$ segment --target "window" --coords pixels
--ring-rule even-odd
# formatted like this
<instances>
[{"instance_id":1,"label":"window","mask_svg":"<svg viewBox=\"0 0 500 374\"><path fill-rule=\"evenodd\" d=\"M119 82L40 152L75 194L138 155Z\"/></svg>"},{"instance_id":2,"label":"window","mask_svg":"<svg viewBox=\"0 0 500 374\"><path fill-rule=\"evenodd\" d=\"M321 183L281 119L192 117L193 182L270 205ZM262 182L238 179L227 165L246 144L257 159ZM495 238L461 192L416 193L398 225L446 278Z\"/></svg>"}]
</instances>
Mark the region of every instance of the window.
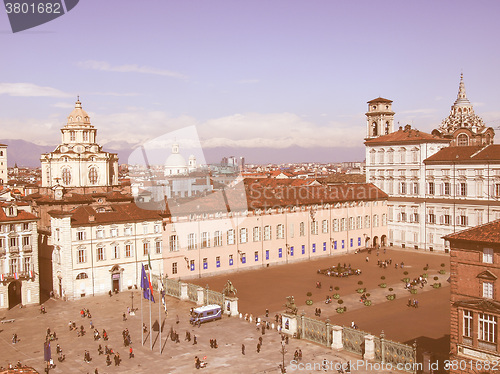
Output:
<instances>
[{"instance_id":1,"label":"window","mask_svg":"<svg viewBox=\"0 0 500 374\"><path fill-rule=\"evenodd\" d=\"M234 229L229 229L227 233L227 243L228 245L232 245L235 244L235 234Z\"/></svg>"},{"instance_id":2,"label":"window","mask_svg":"<svg viewBox=\"0 0 500 374\"><path fill-rule=\"evenodd\" d=\"M406 194L406 182L400 182L399 186L400 188L400 194Z\"/></svg>"},{"instance_id":3,"label":"window","mask_svg":"<svg viewBox=\"0 0 500 374\"><path fill-rule=\"evenodd\" d=\"M449 214L445 214L444 217L444 224L447 225L451 225L451 215Z\"/></svg>"},{"instance_id":4,"label":"window","mask_svg":"<svg viewBox=\"0 0 500 374\"><path fill-rule=\"evenodd\" d=\"M118 229L116 228L111 228L110 233L111 237L117 237L118 235Z\"/></svg>"},{"instance_id":5,"label":"window","mask_svg":"<svg viewBox=\"0 0 500 374\"><path fill-rule=\"evenodd\" d=\"M460 186L460 196L467 196L467 184L465 182L461 182L459 188Z\"/></svg>"},{"instance_id":6,"label":"window","mask_svg":"<svg viewBox=\"0 0 500 374\"><path fill-rule=\"evenodd\" d=\"M258 253L258 251L255 251L254 254L255 262L259 261L258 260L258 256L259 258Z\"/></svg>"},{"instance_id":7,"label":"window","mask_svg":"<svg viewBox=\"0 0 500 374\"><path fill-rule=\"evenodd\" d=\"M355 229L355 222L354 217L349 217L349 230L351 230Z\"/></svg>"},{"instance_id":8,"label":"window","mask_svg":"<svg viewBox=\"0 0 500 374\"><path fill-rule=\"evenodd\" d=\"M346 218L342 218L340 222L341 223L340 228L341 231L346 231L347 229L347 222Z\"/></svg>"},{"instance_id":9,"label":"window","mask_svg":"<svg viewBox=\"0 0 500 374\"><path fill-rule=\"evenodd\" d=\"M468 146L468 139L467 135L463 134L460 134L457 138L457 145L460 146Z\"/></svg>"},{"instance_id":10,"label":"window","mask_svg":"<svg viewBox=\"0 0 500 374\"><path fill-rule=\"evenodd\" d=\"M64 185L69 185L71 182L71 173L70 169L66 167L62 169L62 181Z\"/></svg>"},{"instance_id":11,"label":"window","mask_svg":"<svg viewBox=\"0 0 500 374\"><path fill-rule=\"evenodd\" d=\"M99 239L105 238L104 237L104 230L102 229L97 229L96 233L96 237Z\"/></svg>"},{"instance_id":12,"label":"window","mask_svg":"<svg viewBox=\"0 0 500 374\"><path fill-rule=\"evenodd\" d=\"M373 227L378 227L379 225L379 216L375 214L373 217Z\"/></svg>"},{"instance_id":13,"label":"window","mask_svg":"<svg viewBox=\"0 0 500 374\"><path fill-rule=\"evenodd\" d=\"M31 257L25 257L23 260L23 272L28 273L31 269Z\"/></svg>"},{"instance_id":14,"label":"window","mask_svg":"<svg viewBox=\"0 0 500 374\"><path fill-rule=\"evenodd\" d=\"M284 239L285 234L284 231L284 226L283 224L279 224L278 226L277 224L277 239Z\"/></svg>"},{"instance_id":15,"label":"window","mask_svg":"<svg viewBox=\"0 0 500 374\"><path fill-rule=\"evenodd\" d=\"M147 256L150 252L150 243L148 242L144 242L143 245L143 255Z\"/></svg>"},{"instance_id":16,"label":"window","mask_svg":"<svg viewBox=\"0 0 500 374\"><path fill-rule=\"evenodd\" d=\"M88 133L89 132L85 131L83 133L83 140L84 142L88 141Z\"/></svg>"},{"instance_id":17,"label":"window","mask_svg":"<svg viewBox=\"0 0 500 374\"><path fill-rule=\"evenodd\" d=\"M300 236L304 236L305 234L305 226L304 222L300 222L299 229L299 234Z\"/></svg>"},{"instance_id":18,"label":"window","mask_svg":"<svg viewBox=\"0 0 500 374\"><path fill-rule=\"evenodd\" d=\"M264 227L264 240L271 240L271 226L268 225Z\"/></svg>"},{"instance_id":19,"label":"window","mask_svg":"<svg viewBox=\"0 0 500 374\"><path fill-rule=\"evenodd\" d=\"M449 196L450 194L450 189L451 191L450 184L449 182L445 182L444 185L444 195L445 195Z\"/></svg>"},{"instance_id":20,"label":"window","mask_svg":"<svg viewBox=\"0 0 500 374\"><path fill-rule=\"evenodd\" d=\"M178 266L177 267L177 262L173 262L175 263L172 263L172 274L177 274Z\"/></svg>"},{"instance_id":21,"label":"window","mask_svg":"<svg viewBox=\"0 0 500 374\"><path fill-rule=\"evenodd\" d=\"M246 243L248 240L248 229L246 228L241 228L240 231L240 243Z\"/></svg>"},{"instance_id":22,"label":"window","mask_svg":"<svg viewBox=\"0 0 500 374\"><path fill-rule=\"evenodd\" d=\"M328 233L328 220L323 220L322 223L322 233Z\"/></svg>"},{"instance_id":23,"label":"window","mask_svg":"<svg viewBox=\"0 0 500 374\"><path fill-rule=\"evenodd\" d=\"M18 238L16 237L11 237L13 238L9 238L9 247L13 248L17 248L18 246Z\"/></svg>"},{"instance_id":24,"label":"window","mask_svg":"<svg viewBox=\"0 0 500 374\"><path fill-rule=\"evenodd\" d=\"M496 323L497 325L496 317L492 315L481 313L479 313L478 324L478 339L488 342L492 343L496 343Z\"/></svg>"},{"instance_id":25,"label":"window","mask_svg":"<svg viewBox=\"0 0 500 374\"><path fill-rule=\"evenodd\" d=\"M387 216L384 212L384 214L382 214L382 226L386 226L387 224Z\"/></svg>"},{"instance_id":26,"label":"window","mask_svg":"<svg viewBox=\"0 0 500 374\"><path fill-rule=\"evenodd\" d=\"M22 227L21 225L23 231L25 231L29 230L29 223L22 223Z\"/></svg>"},{"instance_id":27,"label":"window","mask_svg":"<svg viewBox=\"0 0 500 374\"><path fill-rule=\"evenodd\" d=\"M496 197L500 197L500 184L495 184L495 195Z\"/></svg>"},{"instance_id":28,"label":"window","mask_svg":"<svg viewBox=\"0 0 500 374\"><path fill-rule=\"evenodd\" d=\"M371 216L367 215L365 217L365 228L370 228L370 217Z\"/></svg>"},{"instance_id":29,"label":"window","mask_svg":"<svg viewBox=\"0 0 500 374\"><path fill-rule=\"evenodd\" d=\"M124 235L126 236L130 236L132 233L132 228L130 227L125 227L124 231Z\"/></svg>"},{"instance_id":30,"label":"window","mask_svg":"<svg viewBox=\"0 0 500 374\"><path fill-rule=\"evenodd\" d=\"M434 213L434 209L429 209L428 212L428 223L432 223L432 224L436 223L435 215Z\"/></svg>"},{"instance_id":31,"label":"window","mask_svg":"<svg viewBox=\"0 0 500 374\"><path fill-rule=\"evenodd\" d=\"M311 227L311 234L313 235L317 235L318 233L318 221L314 220L313 222L312 220Z\"/></svg>"},{"instance_id":32,"label":"window","mask_svg":"<svg viewBox=\"0 0 500 374\"><path fill-rule=\"evenodd\" d=\"M356 228L358 229L362 229L363 227L363 217L361 216L357 216L356 221Z\"/></svg>"},{"instance_id":33,"label":"window","mask_svg":"<svg viewBox=\"0 0 500 374\"><path fill-rule=\"evenodd\" d=\"M76 138L75 133L74 131L70 131L70 141L75 141Z\"/></svg>"},{"instance_id":34,"label":"window","mask_svg":"<svg viewBox=\"0 0 500 374\"><path fill-rule=\"evenodd\" d=\"M25 246L29 246L30 244L30 237L28 236L23 236L22 239L22 245Z\"/></svg>"},{"instance_id":35,"label":"window","mask_svg":"<svg viewBox=\"0 0 500 374\"><path fill-rule=\"evenodd\" d=\"M205 248L210 247L210 239L209 232L202 232L201 235L201 248Z\"/></svg>"},{"instance_id":36,"label":"window","mask_svg":"<svg viewBox=\"0 0 500 374\"><path fill-rule=\"evenodd\" d=\"M411 185L413 185L413 193L414 195L418 195L419 193L419 184L416 182L415 182Z\"/></svg>"},{"instance_id":37,"label":"window","mask_svg":"<svg viewBox=\"0 0 500 374\"><path fill-rule=\"evenodd\" d=\"M143 224L143 234L148 234L148 226L147 224Z\"/></svg>"},{"instance_id":38,"label":"window","mask_svg":"<svg viewBox=\"0 0 500 374\"><path fill-rule=\"evenodd\" d=\"M98 173L96 167L90 167L88 175L90 184L97 184L98 180Z\"/></svg>"},{"instance_id":39,"label":"window","mask_svg":"<svg viewBox=\"0 0 500 374\"><path fill-rule=\"evenodd\" d=\"M428 194L430 195L434 195L435 193L435 187L434 182L429 182L428 185Z\"/></svg>"},{"instance_id":40,"label":"window","mask_svg":"<svg viewBox=\"0 0 500 374\"><path fill-rule=\"evenodd\" d=\"M338 232L339 230L339 221L338 219L334 219L333 222L333 230L334 232Z\"/></svg>"},{"instance_id":41,"label":"window","mask_svg":"<svg viewBox=\"0 0 500 374\"><path fill-rule=\"evenodd\" d=\"M125 247L125 257L131 257L132 255L132 248L131 244L126 244Z\"/></svg>"},{"instance_id":42,"label":"window","mask_svg":"<svg viewBox=\"0 0 500 374\"><path fill-rule=\"evenodd\" d=\"M290 238L294 238L294 223L291 223L290 226L289 230L289 234Z\"/></svg>"},{"instance_id":43,"label":"window","mask_svg":"<svg viewBox=\"0 0 500 374\"><path fill-rule=\"evenodd\" d=\"M463 310L463 336L466 337L472 338L472 332L473 320L472 311L467 310Z\"/></svg>"},{"instance_id":44,"label":"window","mask_svg":"<svg viewBox=\"0 0 500 374\"><path fill-rule=\"evenodd\" d=\"M103 261L105 258L105 252L103 247L98 247L97 250L97 261Z\"/></svg>"},{"instance_id":45,"label":"window","mask_svg":"<svg viewBox=\"0 0 500 374\"><path fill-rule=\"evenodd\" d=\"M119 246L118 245L114 245L113 250L113 257L114 259L118 259L120 256Z\"/></svg>"},{"instance_id":46,"label":"window","mask_svg":"<svg viewBox=\"0 0 500 374\"><path fill-rule=\"evenodd\" d=\"M222 246L222 232L220 231L215 231L214 234L214 246L217 247Z\"/></svg>"},{"instance_id":47,"label":"window","mask_svg":"<svg viewBox=\"0 0 500 374\"><path fill-rule=\"evenodd\" d=\"M484 263L488 263L493 264L493 253L494 253L493 249L489 248L484 248L483 251L483 258L482 262Z\"/></svg>"},{"instance_id":48,"label":"window","mask_svg":"<svg viewBox=\"0 0 500 374\"><path fill-rule=\"evenodd\" d=\"M400 161L401 163L405 163L406 161L406 149L404 148L403 147L400 151Z\"/></svg>"},{"instance_id":49,"label":"window","mask_svg":"<svg viewBox=\"0 0 500 374\"><path fill-rule=\"evenodd\" d=\"M459 222L458 224L462 226L467 226L468 218L465 214L465 212L461 210L460 215L458 220Z\"/></svg>"},{"instance_id":50,"label":"window","mask_svg":"<svg viewBox=\"0 0 500 374\"><path fill-rule=\"evenodd\" d=\"M174 251L178 251L179 249L178 240L178 236L176 235L171 235L169 239L169 249L171 252Z\"/></svg>"},{"instance_id":51,"label":"window","mask_svg":"<svg viewBox=\"0 0 500 374\"><path fill-rule=\"evenodd\" d=\"M203 258L203 269L208 269L208 260L207 258Z\"/></svg>"},{"instance_id":52,"label":"window","mask_svg":"<svg viewBox=\"0 0 500 374\"><path fill-rule=\"evenodd\" d=\"M197 248L196 247L196 235L195 233L192 233L188 234L188 250Z\"/></svg>"},{"instance_id":53,"label":"window","mask_svg":"<svg viewBox=\"0 0 500 374\"><path fill-rule=\"evenodd\" d=\"M483 293L482 297L485 298L493 299L494 294L493 289L493 283L491 282L483 282Z\"/></svg>"},{"instance_id":54,"label":"window","mask_svg":"<svg viewBox=\"0 0 500 374\"><path fill-rule=\"evenodd\" d=\"M476 225L482 225L483 223L483 211L481 210L476 210Z\"/></svg>"},{"instance_id":55,"label":"window","mask_svg":"<svg viewBox=\"0 0 500 374\"><path fill-rule=\"evenodd\" d=\"M155 250L156 254L161 254L162 247L162 243L161 240L156 240L155 243Z\"/></svg>"},{"instance_id":56,"label":"window","mask_svg":"<svg viewBox=\"0 0 500 374\"><path fill-rule=\"evenodd\" d=\"M85 232L86 231L81 231L77 232L77 240L80 241L85 240L86 237Z\"/></svg>"},{"instance_id":57,"label":"window","mask_svg":"<svg viewBox=\"0 0 500 374\"><path fill-rule=\"evenodd\" d=\"M254 227L253 230L253 241L256 242L260 241L261 239L261 228L259 227Z\"/></svg>"},{"instance_id":58,"label":"window","mask_svg":"<svg viewBox=\"0 0 500 374\"><path fill-rule=\"evenodd\" d=\"M10 274L18 273L17 272L18 270L17 265L18 267L17 258L13 258L9 260L9 270Z\"/></svg>"}]
</instances>

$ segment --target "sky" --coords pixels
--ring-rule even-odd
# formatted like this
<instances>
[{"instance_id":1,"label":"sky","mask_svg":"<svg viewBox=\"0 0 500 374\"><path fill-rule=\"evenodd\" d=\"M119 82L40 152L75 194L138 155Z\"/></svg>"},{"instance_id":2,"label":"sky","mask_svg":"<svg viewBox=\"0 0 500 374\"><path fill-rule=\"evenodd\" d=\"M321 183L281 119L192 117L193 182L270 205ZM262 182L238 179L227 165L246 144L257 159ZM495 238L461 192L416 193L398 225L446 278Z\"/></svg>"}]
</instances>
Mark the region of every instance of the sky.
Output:
<instances>
[{"instance_id":1,"label":"sky","mask_svg":"<svg viewBox=\"0 0 500 374\"><path fill-rule=\"evenodd\" d=\"M72 11L48 23L19 33L12 33L5 9L0 9L0 128L2 139L24 139L42 145L55 145L60 143L60 128L64 126L78 95L98 132L98 142L112 149L131 148L190 126L195 126L203 149L214 158L233 155L245 157L247 163L328 162L364 160L367 101L380 96L394 101L395 123L410 124L421 131L430 132L447 116L457 94L460 76L463 71L468 98L488 126L500 127L500 50L498 46L500 1L424 0L416 2L394 0L369 1L307 0L142 0L82 0Z\"/></svg>"}]
</instances>

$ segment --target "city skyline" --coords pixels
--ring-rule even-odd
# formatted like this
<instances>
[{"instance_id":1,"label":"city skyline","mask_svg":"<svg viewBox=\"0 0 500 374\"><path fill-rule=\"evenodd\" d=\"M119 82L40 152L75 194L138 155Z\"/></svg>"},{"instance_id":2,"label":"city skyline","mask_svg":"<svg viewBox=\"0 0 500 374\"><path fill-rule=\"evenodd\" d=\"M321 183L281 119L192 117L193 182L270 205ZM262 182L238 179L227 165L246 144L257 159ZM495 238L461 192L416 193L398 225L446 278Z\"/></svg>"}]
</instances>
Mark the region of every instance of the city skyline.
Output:
<instances>
[{"instance_id":1,"label":"city skyline","mask_svg":"<svg viewBox=\"0 0 500 374\"><path fill-rule=\"evenodd\" d=\"M362 161L364 157L363 140L366 134L366 101L381 96L394 101L395 123L408 124L426 133L436 128L447 115L457 95L460 73L463 72L468 97L487 125L496 128L500 125L499 92L495 89L500 82L496 67L500 53L490 46L498 30L494 17L500 5L491 1L471 7L464 1L425 2L406 4L387 1L379 5L366 1L354 4L326 1L315 2L314 8L304 1L236 3L225 1L183 3L153 1L146 3L109 1L104 4L88 0L66 15L36 28L15 34L10 33L6 12L0 12L0 37L6 54L0 63L2 74L0 81L0 126L4 139L24 139L40 145L57 145L61 131L78 95L98 132L98 142L115 151L123 150L187 126L196 126L208 162L217 162L222 155L244 156L249 163Z\"/></svg>"}]
</instances>

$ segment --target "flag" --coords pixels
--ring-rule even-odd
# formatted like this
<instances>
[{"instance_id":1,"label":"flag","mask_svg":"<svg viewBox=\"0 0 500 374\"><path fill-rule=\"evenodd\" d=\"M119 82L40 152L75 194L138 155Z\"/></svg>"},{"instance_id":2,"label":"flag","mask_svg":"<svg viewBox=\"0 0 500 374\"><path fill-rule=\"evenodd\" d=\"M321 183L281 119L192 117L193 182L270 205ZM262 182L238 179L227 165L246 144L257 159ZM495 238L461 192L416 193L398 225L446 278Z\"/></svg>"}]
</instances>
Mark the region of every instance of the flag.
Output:
<instances>
[{"instance_id":1,"label":"flag","mask_svg":"<svg viewBox=\"0 0 500 374\"><path fill-rule=\"evenodd\" d=\"M44 361L50 361L51 357L51 351L50 342L48 341L47 340L44 344Z\"/></svg>"},{"instance_id":2,"label":"flag","mask_svg":"<svg viewBox=\"0 0 500 374\"><path fill-rule=\"evenodd\" d=\"M14 274L14 277L16 280L19 279L18 273L16 271Z\"/></svg>"},{"instance_id":3,"label":"flag","mask_svg":"<svg viewBox=\"0 0 500 374\"><path fill-rule=\"evenodd\" d=\"M29 271L29 277L32 278L34 277L33 271Z\"/></svg>"},{"instance_id":4,"label":"flag","mask_svg":"<svg viewBox=\"0 0 500 374\"><path fill-rule=\"evenodd\" d=\"M143 264L142 263L141 282L141 287L143 291L143 297L153 302L155 302L152 289L151 284L146 274L145 268Z\"/></svg>"},{"instance_id":5,"label":"flag","mask_svg":"<svg viewBox=\"0 0 500 374\"><path fill-rule=\"evenodd\" d=\"M148 253L148 270L151 271L152 269L152 267L150 257L149 250Z\"/></svg>"},{"instance_id":6,"label":"flag","mask_svg":"<svg viewBox=\"0 0 500 374\"><path fill-rule=\"evenodd\" d=\"M4 279L4 274L0 274L0 279L3 283Z\"/></svg>"}]
</instances>

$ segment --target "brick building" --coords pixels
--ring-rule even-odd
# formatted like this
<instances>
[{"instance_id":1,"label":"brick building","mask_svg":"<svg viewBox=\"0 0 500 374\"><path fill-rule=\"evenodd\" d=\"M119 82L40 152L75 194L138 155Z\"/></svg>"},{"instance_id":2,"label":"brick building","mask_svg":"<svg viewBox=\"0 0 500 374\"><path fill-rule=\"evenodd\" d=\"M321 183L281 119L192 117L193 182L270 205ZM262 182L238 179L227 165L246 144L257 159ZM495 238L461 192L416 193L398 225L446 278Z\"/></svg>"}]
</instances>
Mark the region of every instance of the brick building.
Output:
<instances>
[{"instance_id":1,"label":"brick building","mask_svg":"<svg viewBox=\"0 0 500 374\"><path fill-rule=\"evenodd\" d=\"M500 364L500 347L498 343L500 339L498 326L500 315L500 285L497 281L500 276L500 219L489 223L445 236L445 239L450 241L451 249L451 316L450 358L451 362L450 374L467 373L498 372L498 370L490 370L483 365L488 361L492 366L494 361Z\"/></svg>"}]
</instances>

